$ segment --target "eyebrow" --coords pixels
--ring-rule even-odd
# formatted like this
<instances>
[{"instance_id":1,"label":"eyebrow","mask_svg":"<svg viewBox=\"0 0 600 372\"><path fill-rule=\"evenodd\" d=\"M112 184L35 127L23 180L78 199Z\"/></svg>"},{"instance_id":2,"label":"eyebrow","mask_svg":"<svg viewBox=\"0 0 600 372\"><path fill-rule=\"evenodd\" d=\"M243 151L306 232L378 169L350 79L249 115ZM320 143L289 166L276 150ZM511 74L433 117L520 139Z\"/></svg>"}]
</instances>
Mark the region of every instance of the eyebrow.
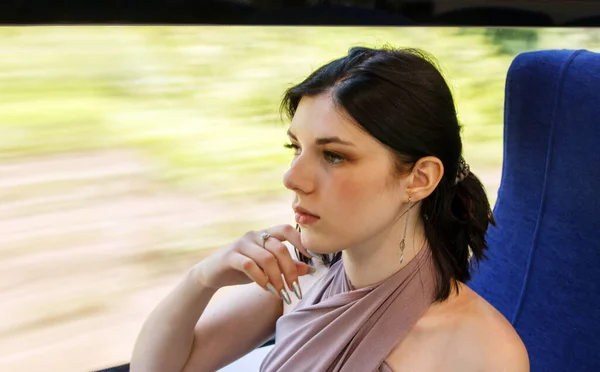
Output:
<instances>
[{"instance_id":1,"label":"eyebrow","mask_svg":"<svg viewBox=\"0 0 600 372\"><path fill-rule=\"evenodd\" d=\"M331 143L336 143L349 146L355 146L353 143L346 141L343 140L338 137L334 136L330 137L325 137L317 138L315 142L316 142L317 145L323 145ZM298 141L297 137L289 130L288 129L287 134L288 136L297 141Z\"/></svg>"}]
</instances>

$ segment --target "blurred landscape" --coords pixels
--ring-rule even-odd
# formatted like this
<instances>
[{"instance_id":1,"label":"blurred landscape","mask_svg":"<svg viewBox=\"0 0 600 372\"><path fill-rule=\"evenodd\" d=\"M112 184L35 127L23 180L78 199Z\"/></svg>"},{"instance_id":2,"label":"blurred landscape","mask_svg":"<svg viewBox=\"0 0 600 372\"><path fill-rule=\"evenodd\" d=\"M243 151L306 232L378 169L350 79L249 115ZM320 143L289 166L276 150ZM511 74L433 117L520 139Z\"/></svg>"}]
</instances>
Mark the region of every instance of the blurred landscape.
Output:
<instances>
[{"instance_id":1,"label":"blurred landscape","mask_svg":"<svg viewBox=\"0 0 600 372\"><path fill-rule=\"evenodd\" d=\"M0 371L90 371L128 362L137 333L148 314L189 267L248 230L293 222L290 193L282 186L282 178L292 156L283 146L287 122L279 116L279 103L285 89L300 80L322 64L345 54L352 45L418 47L435 55L454 92L461 122L464 126L465 157L485 185L493 203L501 179L504 82L510 62L518 53L539 49L583 48L600 52L600 29L355 28L165 27L76 27L0 28L0 318L9 320L0 324Z\"/></svg>"}]
</instances>

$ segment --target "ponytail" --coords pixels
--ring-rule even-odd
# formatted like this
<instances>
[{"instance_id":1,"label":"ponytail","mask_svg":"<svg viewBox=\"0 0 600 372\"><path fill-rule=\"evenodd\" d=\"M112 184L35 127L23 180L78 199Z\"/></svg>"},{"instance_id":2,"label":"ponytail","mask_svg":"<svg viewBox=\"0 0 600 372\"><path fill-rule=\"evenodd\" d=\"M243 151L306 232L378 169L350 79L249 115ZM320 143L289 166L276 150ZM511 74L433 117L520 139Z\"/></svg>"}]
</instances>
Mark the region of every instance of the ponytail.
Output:
<instances>
[{"instance_id":1,"label":"ponytail","mask_svg":"<svg viewBox=\"0 0 600 372\"><path fill-rule=\"evenodd\" d=\"M485 237L489 224L496 225L484 187L480 181L473 173L469 172L461 181L456 184L447 178L443 179L433 193L422 201L421 211L426 235L438 275L436 301L443 301L449 297L453 285L458 292L458 282L467 282L471 279L470 266L471 257L478 261L485 259L485 252L487 248Z\"/></svg>"}]
</instances>

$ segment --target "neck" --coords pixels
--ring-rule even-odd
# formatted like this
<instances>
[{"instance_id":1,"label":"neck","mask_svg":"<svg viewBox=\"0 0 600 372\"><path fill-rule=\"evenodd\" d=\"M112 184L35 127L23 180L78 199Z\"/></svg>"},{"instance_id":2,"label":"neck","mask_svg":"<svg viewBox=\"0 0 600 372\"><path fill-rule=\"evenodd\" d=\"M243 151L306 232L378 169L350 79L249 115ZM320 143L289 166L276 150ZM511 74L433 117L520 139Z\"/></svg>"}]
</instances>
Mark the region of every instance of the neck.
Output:
<instances>
[{"instance_id":1,"label":"neck","mask_svg":"<svg viewBox=\"0 0 600 372\"><path fill-rule=\"evenodd\" d=\"M418 211L409 211L408 217L410 222L407 230L402 263L401 261L400 242L404 233L405 216L381 233L353 247L345 249L342 254L344 269L350 282L355 289L362 288L376 284L385 280L406 266L424 247L425 239L424 228L417 218Z\"/></svg>"}]
</instances>

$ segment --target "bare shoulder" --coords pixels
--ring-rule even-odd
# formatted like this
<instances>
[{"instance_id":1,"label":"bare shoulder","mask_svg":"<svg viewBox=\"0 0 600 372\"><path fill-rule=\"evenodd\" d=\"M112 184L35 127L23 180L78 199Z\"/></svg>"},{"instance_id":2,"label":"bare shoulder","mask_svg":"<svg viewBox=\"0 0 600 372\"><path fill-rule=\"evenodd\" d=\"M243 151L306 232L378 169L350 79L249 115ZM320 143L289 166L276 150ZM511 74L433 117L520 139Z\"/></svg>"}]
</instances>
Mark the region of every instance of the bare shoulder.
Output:
<instances>
[{"instance_id":1,"label":"bare shoulder","mask_svg":"<svg viewBox=\"0 0 600 372\"><path fill-rule=\"evenodd\" d=\"M465 303L468 310L463 321L464 326L461 330L460 337L464 337L464 342L473 345L481 357L479 361L485 371L496 372L528 372L530 368L528 354L524 344L514 328L502 314L483 298L465 285L461 285L461 290L466 299Z\"/></svg>"},{"instance_id":2,"label":"bare shoulder","mask_svg":"<svg viewBox=\"0 0 600 372\"><path fill-rule=\"evenodd\" d=\"M446 301L434 304L415 325L409 334L388 356L387 362L394 370L445 371L529 372L529 359L525 346L515 330L505 317L480 296L465 285L461 284L459 293L452 296Z\"/></svg>"},{"instance_id":3,"label":"bare shoulder","mask_svg":"<svg viewBox=\"0 0 600 372\"><path fill-rule=\"evenodd\" d=\"M460 290L455 303L448 306L448 312L455 312L456 332L454 336L456 342L449 344L452 350L451 354L457 357L454 361L458 368L461 364L471 366L474 370L490 372L529 372L529 360L526 348L520 337L507 319L487 301L465 285L461 283Z\"/></svg>"}]
</instances>

